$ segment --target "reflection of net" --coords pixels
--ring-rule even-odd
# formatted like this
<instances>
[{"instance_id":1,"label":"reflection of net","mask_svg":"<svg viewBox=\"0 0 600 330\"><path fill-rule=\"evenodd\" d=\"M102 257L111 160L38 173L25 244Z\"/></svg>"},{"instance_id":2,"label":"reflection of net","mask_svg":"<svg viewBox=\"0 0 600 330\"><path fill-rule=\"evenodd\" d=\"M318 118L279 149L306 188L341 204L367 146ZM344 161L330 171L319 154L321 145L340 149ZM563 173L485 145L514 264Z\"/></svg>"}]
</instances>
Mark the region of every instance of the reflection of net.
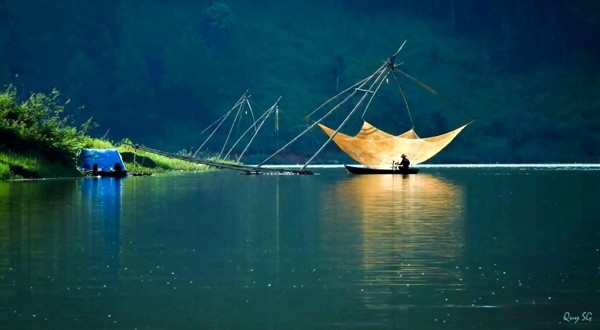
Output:
<instances>
[{"instance_id":1,"label":"reflection of net","mask_svg":"<svg viewBox=\"0 0 600 330\"><path fill-rule=\"evenodd\" d=\"M398 136L394 136L380 130L364 121L362 128L356 136L349 136L339 132L333 137L333 141L347 154L359 163L371 168L390 168L393 161L399 161L402 154L406 154L413 165L421 163L429 159L439 152L451 142L467 125L462 126L454 130L441 135L425 138L420 138L412 129ZM318 124L325 133L330 136L334 133L334 130L321 124Z\"/></svg>"},{"instance_id":2,"label":"reflection of net","mask_svg":"<svg viewBox=\"0 0 600 330\"><path fill-rule=\"evenodd\" d=\"M364 299L364 303L374 308L389 307L407 304L400 296L398 301L390 302L391 294L413 292L418 287L437 287L449 282L456 283L459 275L456 266L456 259L460 257L464 243L462 192L460 188L439 178L424 174L403 177L382 175L353 176L336 186L336 202L342 205L349 205L334 219L340 219L339 223L327 223L327 230L336 232L325 235L332 240L327 244L344 245L339 247L330 247L328 251L340 251L340 259L351 257L364 274L351 283L360 287L360 297ZM339 235L339 226L355 229L356 240L347 242Z\"/></svg>"}]
</instances>

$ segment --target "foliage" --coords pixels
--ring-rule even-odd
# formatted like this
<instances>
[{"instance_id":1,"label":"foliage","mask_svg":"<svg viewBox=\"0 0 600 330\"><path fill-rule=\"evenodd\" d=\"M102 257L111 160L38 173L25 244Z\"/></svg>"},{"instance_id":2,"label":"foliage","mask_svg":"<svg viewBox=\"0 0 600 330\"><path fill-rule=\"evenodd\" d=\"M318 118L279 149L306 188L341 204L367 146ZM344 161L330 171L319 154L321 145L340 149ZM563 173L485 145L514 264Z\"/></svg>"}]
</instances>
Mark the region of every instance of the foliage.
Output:
<instances>
[{"instance_id":1,"label":"foliage","mask_svg":"<svg viewBox=\"0 0 600 330\"><path fill-rule=\"evenodd\" d=\"M0 180L7 180L12 178L13 176L13 174L10 170L10 168L8 164L6 163L0 162Z\"/></svg>"},{"instance_id":2,"label":"foliage","mask_svg":"<svg viewBox=\"0 0 600 330\"><path fill-rule=\"evenodd\" d=\"M115 148L115 145L110 141L103 139L99 139L93 138L86 136L84 140L84 144L83 147L85 148L98 149L111 149Z\"/></svg>"},{"instance_id":3,"label":"foliage","mask_svg":"<svg viewBox=\"0 0 600 330\"><path fill-rule=\"evenodd\" d=\"M114 144L108 140L90 138L86 133L96 124L90 119L83 124L79 130L71 126L69 117L63 115L68 101L62 104L59 99L60 93L54 89L50 94L32 93L26 101L19 103L17 99L17 91L15 87L9 85L0 95L0 180L26 178L77 176L81 174L75 170L74 162L77 152L82 148L95 148L100 149L115 148ZM127 145L132 143L126 138L121 144L120 149L126 159L131 156L131 160L126 165L130 172L159 173L170 171L198 171L205 170L206 166L137 151ZM142 161L140 165L136 162L136 158Z\"/></svg>"},{"instance_id":4,"label":"foliage","mask_svg":"<svg viewBox=\"0 0 600 330\"><path fill-rule=\"evenodd\" d=\"M50 94L38 93L32 93L27 100L19 104L17 98L17 89L13 86L8 86L0 95L0 141L3 141L0 148L9 150L36 149L42 151L48 158L66 162L74 159L74 155L85 144L86 138L85 134L93 125L90 118L79 131L74 127L70 126L69 117L64 115L65 107L69 102L61 103L60 94L55 88Z\"/></svg>"},{"instance_id":5,"label":"foliage","mask_svg":"<svg viewBox=\"0 0 600 330\"><path fill-rule=\"evenodd\" d=\"M0 151L0 180L17 179L47 178L52 177L77 177L81 175L72 164L65 164L48 158L46 155L35 150L30 150L22 152L4 151Z\"/></svg>"},{"instance_id":6,"label":"foliage","mask_svg":"<svg viewBox=\"0 0 600 330\"><path fill-rule=\"evenodd\" d=\"M0 180L4 180L18 178L23 178L25 173L35 173L39 170L40 166L39 162L36 158L24 155L20 155L12 152L0 152Z\"/></svg>"},{"instance_id":7,"label":"foliage","mask_svg":"<svg viewBox=\"0 0 600 330\"><path fill-rule=\"evenodd\" d=\"M11 83L33 90L46 90L56 85L77 104L91 104L79 120L92 116L118 139L125 136L163 150L175 150L195 145L200 139L200 131L223 114L242 91L250 88L256 108L268 105L280 96L282 113L277 139L289 142L302 128L304 117L323 101L368 74L405 39L409 41L398 58L405 71L426 82L459 105L458 109L476 113L478 121L458 137L458 149L447 149L448 160L463 162L470 153L469 161L504 161L507 148L519 148L526 162L529 154L555 154L545 128L565 125L570 132L577 126L577 134L566 134L564 142L572 146L589 137L584 146L560 153L563 161L598 161L598 92L600 84L597 56L600 35L598 7L594 1L550 1L542 7L535 2L466 0L456 1L425 0L419 1L257 1L235 0L165 2L153 0L93 2L66 0L62 2L40 2L33 6L28 2L13 1L0 9L0 16L8 23L0 25L0 85ZM462 121L424 104L423 98L408 93L418 129L450 129ZM403 128L401 121L393 119L397 106L391 103L382 107L378 120L394 128ZM300 140L290 153L308 154L314 151L313 142L320 143L323 135L316 130L314 139ZM269 143L274 140L259 136L254 144L262 146L252 153L273 151ZM535 113L532 121L521 124L523 112ZM500 131L495 129L494 122L508 123ZM537 121L540 117L548 117L551 122ZM215 136L215 141L222 141L224 136ZM476 142L467 148L467 140ZM442 117L432 118L437 111Z\"/></svg>"},{"instance_id":8,"label":"foliage","mask_svg":"<svg viewBox=\"0 0 600 330\"><path fill-rule=\"evenodd\" d=\"M125 143L121 144L118 149L121 154L126 165L127 170L131 173L148 173L152 174L159 173L163 173L173 171L186 171L190 172L205 171L209 168L205 165L199 164L171 158L143 151L132 147L130 140L124 140Z\"/></svg>"},{"instance_id":9,"label":"foliage","mask_svg":"<svg viewBox=\"0 0 600 330\"><path fill-rule=\"evenodd\" d=\"M74 162L77 151L83 147L97 144L86 134L95 124L90 119L83 124L79 130L71 126L70 117L64 115L66 107L70 102L60 102L60 93L55 89L50 94L38 93L32 93L24 102L19 102L17 90L14 86L10 85L0 93L0 179L77 176L81 174L75 170Z\"/></svg>"}]
</instances>

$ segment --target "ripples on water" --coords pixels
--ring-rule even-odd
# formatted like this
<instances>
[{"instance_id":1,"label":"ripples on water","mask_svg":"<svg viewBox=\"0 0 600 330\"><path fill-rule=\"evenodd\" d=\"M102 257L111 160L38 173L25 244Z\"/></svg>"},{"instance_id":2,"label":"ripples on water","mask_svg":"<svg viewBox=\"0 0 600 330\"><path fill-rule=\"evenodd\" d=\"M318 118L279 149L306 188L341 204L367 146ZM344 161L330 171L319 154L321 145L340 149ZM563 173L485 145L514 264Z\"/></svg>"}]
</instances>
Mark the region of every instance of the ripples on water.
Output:
<instances>
[{"instance_id":1,"label":"ripples on water","mask_svg":"<svg viewBox=\"0 0 600 330\"><path fill-rule=\"evenodd\" d=\"M568 324L563 315L581 316L585 312L599 313L600 273L600 228L598 224L600 184L598 165L564 165L549 167L545 165L504 167L424 166L421 174L406 176L351 176L339 168L318 168L318 176L245 176L223 171L193 175L98 180L94 179L0 183L0 305L1 329L72 328L157 328L161 329L214 328L347 328L562 329ZM577 325L596 326L598 320Z\"/></svg>"}]
</instances>

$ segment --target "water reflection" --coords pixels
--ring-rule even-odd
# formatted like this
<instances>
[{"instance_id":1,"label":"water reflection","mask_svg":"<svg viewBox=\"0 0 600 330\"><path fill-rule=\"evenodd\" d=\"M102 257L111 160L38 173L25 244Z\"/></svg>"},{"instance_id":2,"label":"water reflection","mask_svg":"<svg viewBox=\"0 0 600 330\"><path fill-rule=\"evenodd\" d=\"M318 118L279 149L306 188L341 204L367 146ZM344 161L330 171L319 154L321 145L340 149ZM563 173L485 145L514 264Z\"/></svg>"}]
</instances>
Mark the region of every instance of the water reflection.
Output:
<instances>
[{"instance_id":1,"label":"water reflection","mask_svg":"<svg viewBox=\"0 0 600 330\"><path fill-rule=\"evenodd\" d=\"M117 178L90 178L81 181L81 192L82 198L81 207L91 220L88 227L91 248L100 255L117 256L119 250L122 203L123 179Z\"/></svg>"},{"instance_id":2,"label":"water reflection","mask_svg":"<svg viewBox=\"0 0 600 330\"><path fill-rule=\"evenodd\" d=\"M35 182L8 183L0 185L0 233L0 245L3 249L0 255L0 296L5 297L0 313L0 318L10 325L20 324L19 328L53 328L76 328L76 323L101 313L114 303L114 294L117 289L119 262L119 242L122 181L112 179L84 179L80 180L51 180ZM63 311L78 310L67 317ZM62 326L56 326L57 320Z\"/></svg>"},{"instance_id":3,"label":"water reflection","mask_svg":"<svg viewBox=\"0 0 600 330\"><path fill-rule=\"evenodd\" d=\"M77 188L74 181L70 180L58 181L29 182L0 183L0 245L2 249L0 256L0 276L7 278L14 276L14 283L19 290L29 285L29 280L55 275L59 267L57 260L64 250L64 244L63 233L69 230L68 219L72 218L72 209L65 207L56 208L57 205L68 206L75 199Z\"/></svg>"},{"instance_id":4,"label":"water reflection","mask_svg":"<svg viewBox=\"0 0 600 330\"><path fill-rule=\"evenodd\" d=\"M463 209L463 193L462 188L440 177L424 174L410 176L395 176L375 175L351 176L337 184L329 202L347 206L336 210L337 214L329 214L324 222L324 240L329 258L345 262L337 265L343 270L358 264L360 275L356 277L357 294L368 308L406 308L422 301L442 305L448 304L441 296L437 299L430 299L449 286L459 290L462 285L459 272L456 267L456 260L462 256L465 239Z\"/></svg>"},{"instance_id":5,"label":"water reflection","mask_svg":"<svg viewBox=\"0 0 600 330\"><path fill-rule=\"evenodd\" d=\"M0 258L0 328L23 329L97 329L312 328L537 328L560 328L563 313L589 310L597 300L598 257L598 174L515 172L508 175L485 171L456 170L410 176L349 176L334 169L315 176L242 176L231 172L149 177L0 183ZM580 193L566 196L563 191Z\"/></svg>"}]
</instances>

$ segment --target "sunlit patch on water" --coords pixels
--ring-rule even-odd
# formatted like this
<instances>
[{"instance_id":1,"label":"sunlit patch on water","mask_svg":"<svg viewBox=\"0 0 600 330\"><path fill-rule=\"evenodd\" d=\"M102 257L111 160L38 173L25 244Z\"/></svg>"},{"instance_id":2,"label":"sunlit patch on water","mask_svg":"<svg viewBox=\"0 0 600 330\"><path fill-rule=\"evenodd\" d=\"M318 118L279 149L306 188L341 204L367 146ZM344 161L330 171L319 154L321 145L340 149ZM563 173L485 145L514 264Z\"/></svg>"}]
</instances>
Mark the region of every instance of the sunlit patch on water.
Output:
<instances>
[{"instance_id":1,"label":"sunlit patch on water","mask_svg":"<svg viewBox=\"0 0 600 330\"><path fill-rule=\"evenodd\" d=\"M446 291L462 290L461 271L452 265L462 257L464 240L464 196L460 187L445 179L428 174L406 176L374 175L352 175L338 183L332 191L325 204L345 205L344 209L337 209L335 214L326 213L322 220L324 249L332 260L345 261L337 266L341 271L348 268L347 259L354 259L352 265L361 276L354 281L356 295L370 309L396 309L418 304L432 295L441 287L453 286ZM438 295L436 304L444 305L449 302L442 295ZM344 249L328 248L327 245L344 246ZM353 231L341 235L340 228L345 228L344 232Z\"/></svg>"}]
</instances>

